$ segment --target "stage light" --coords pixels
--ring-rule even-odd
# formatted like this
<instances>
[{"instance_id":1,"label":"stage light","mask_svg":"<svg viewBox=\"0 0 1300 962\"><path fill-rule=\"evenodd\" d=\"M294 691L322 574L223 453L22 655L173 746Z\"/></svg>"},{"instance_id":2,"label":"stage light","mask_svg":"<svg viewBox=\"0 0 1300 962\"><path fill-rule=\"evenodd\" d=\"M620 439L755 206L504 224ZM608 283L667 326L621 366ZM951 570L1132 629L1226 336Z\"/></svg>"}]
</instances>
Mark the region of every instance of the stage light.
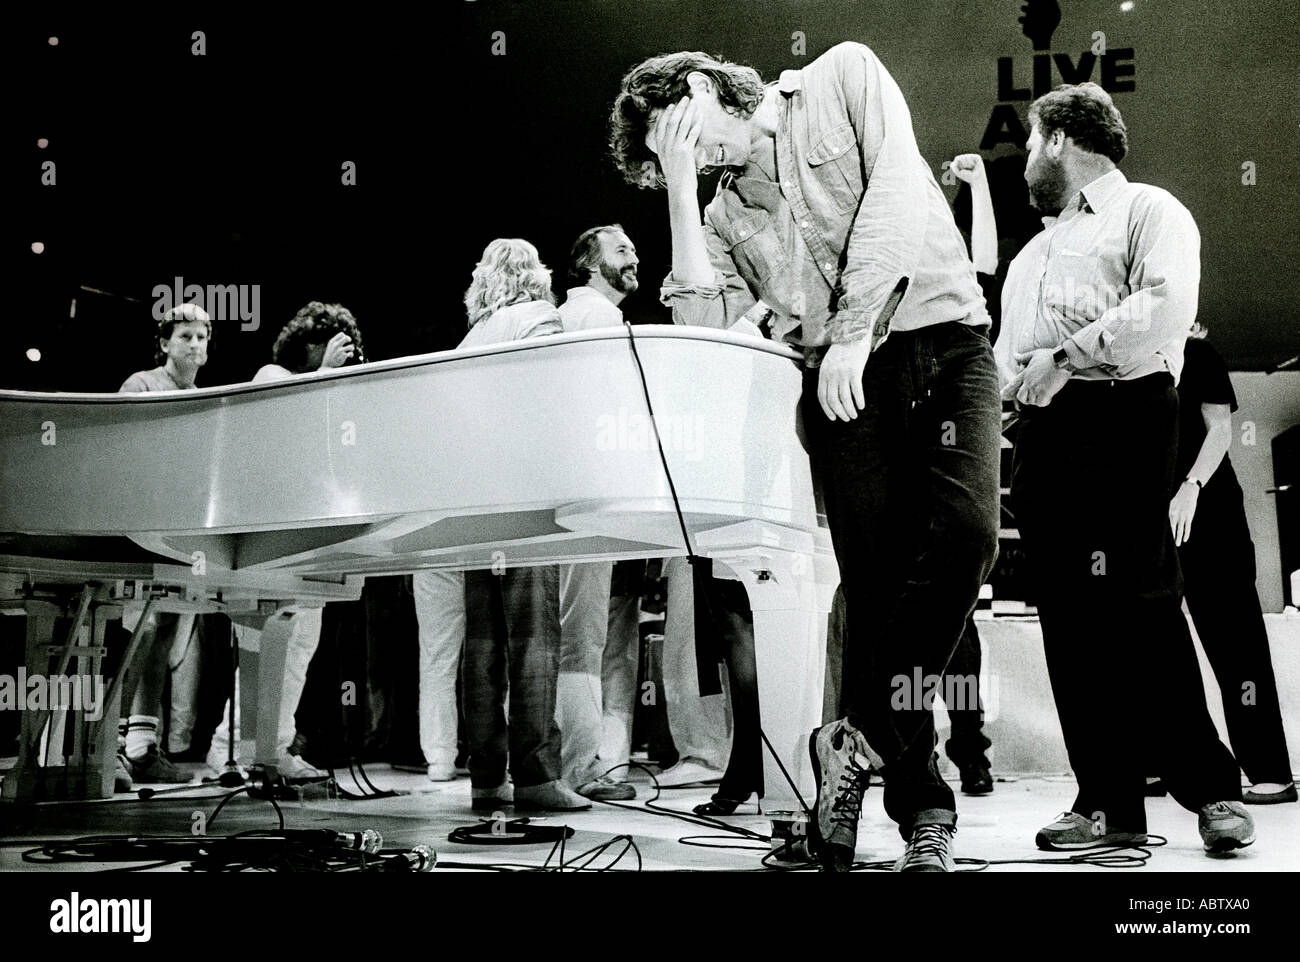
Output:
<instances>
[{"instance_id":1,"label":"stage light","mask_svg":"<svg viewBox=\"0 0 1300 962\"><path fill-rule=\"evenodd\" d=\"M39 362L42 356L40 350L37 348L30 348L26 350L25 354L28 360L32 362Z\"/></svg>"},{"instance_id":2,"label":"stage light","mask_svg":"<svg viewBox=\"0 0 1300 962\"><path fill-rule=\"evenodd\" d=\"M39 254L44 251L44 244L40 241L32 243L31 248L34 253Z\"/></svg>"},{"instance_id":3,"label":"stage light","mask_svg":"<svg viewBox=\"0 0 1300 962\"><path fill-rule=\"evenodd\" d=\"M54 46L58 46L58 38L56 36L48 38L49 45Z\"/></svg>"},{"instance_id":4,"label":"stage light","mask_svg":"<svg viewBox=\"0 0 1300 962\"><path fill-rule=\"evenodd\" d=\"M1135 5L1134 0L1124 0L1120 5L1121 12L1127 12L1132 11Z\"/></svg>"},{"instance_id":5,"label":"stage light","mask_svg":"<svg viewBox=\"0 0 1300 962\"><path fill-rule=\"evenodd\" d=\"M38 148L45 149L48 145L48 140L45 138L39 138L37 143Z\"/></svg>"}]
</instances>

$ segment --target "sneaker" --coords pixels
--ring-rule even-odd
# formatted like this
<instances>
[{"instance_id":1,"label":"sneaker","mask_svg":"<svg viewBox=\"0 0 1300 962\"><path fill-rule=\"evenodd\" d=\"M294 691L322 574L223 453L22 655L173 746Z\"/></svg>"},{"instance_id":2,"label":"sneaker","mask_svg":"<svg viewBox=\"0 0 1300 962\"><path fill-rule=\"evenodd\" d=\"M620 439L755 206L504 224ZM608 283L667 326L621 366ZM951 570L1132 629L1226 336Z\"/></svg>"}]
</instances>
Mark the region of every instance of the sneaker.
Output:
<instances>
[{"instance_id":1,"label":"sneaker","mask_svg":"<svg viewBox=\"0 0 1300 962\"><path fill-rule=\"evenodd\" d=\"M1146 833L1112 832L1098 833L1097 828L1101 824L1074 812L1064 812L1056 820L1038 832L1035 839L1036 844L1040 849L1052 851L1078 850L1103 847L1142 845L1148 842Z\"/></svg>"},{"instance_id":2,"label":"sneaker","mask_svg":"<svg viewBox=\"0 0 1300 962\"><path fill-rule=\"evenodd\" d=\"M823 871L846 872L853 866L856 853L857 827L864 793L868 785L870 767L883 767L880 757L870 749L862 735L844 721L837 721L813 730L809 740L809 749L817 788L812 821L809 825L809 845Z\"/></svg>"},{"instance_id":3,"label":"sneaker","mask_svg":"<svg viewBox=\"0 0 1300 962\"><path fill-rule=\"evenodd\" d=\"M114 793L123 793L132 791L133 785L129 761L123 752L119 752L116 757L116 766L114 780Z\"/></svg>"},{"instance_id":4,"label":"sneaker","mask_svg":"<svg viewBox=\"0 0 1300 962\"><path fill-rule=\"evenodd\" d=\"M659 788L684 788L716 784L721 782L724 773L709 766L700 760L691 758L681 760L671 767L659 773L655 778Z\"/></svg>"},{"instance_id":5,"label":"sneaker","mask_svg":"<svg viewBox=\"0 0 1300 962\"><path fill-rule=\"evenodd\" d=\"M559 811L564 812L588 810L592 808L591 802L571 790L561 782L553 781L534 786L516 787L514 794L516 810L543 811Z\"/></svg>"},{"instance_id":6,"label":"sneaker","mask_svg":"<svg viewBox=\"0 0 1300 962\"><path fill-rule=\"evenodd\" d=\"M442 764L429 764L426 769L426 773L429 780L435 782L448 782L454 780L456 776L456 771L454 766Z\"/></svg>"},{"instance_id":7,"label":"sneaker","mask_svg":"<svg viewBox=\"0 0 1300 962\"><path fill-rule=\"evenodd\" d=\"M1223 853L1252 844L1255 840L1255 828L1253 819L1241 801L1220 801L1207 804L1201 807L1198 814L1198 825L1205 851L1211 853Z\"/></svg>"},{"instance_id":8,"label":"sneaker","mask_svg":"<svg viewBox=\"0 0 1300 962\"><path fill-rule=\"evenodd\" d=\"M480 788L472 787L471 794L473 811L480 813L492 813L500 809L513 805L513 797L512 786L509 781L505 781L501 785L494 788Z\"/></svg>"},{"instance_id":9,"label":"sneaker","mask_svg":"<svg viewBox=\"0 0 1300 962\"><path fill-rule=\"evenodd\" d=\"M994 782L987 759L983 758L972 764L959 766L961 785L961 792L966 795L976 796L991 794L994 789Z\"/></svg>"},{"instance_id":10,"label":"sneaker","mask_svg":"<svg viewBox=\"0 0 1300 962\"><path fill-rule=\"evenodd\" d=\"M1256 783L1248 790L1243 792L1242 801L1246 804L1279 804L1296 802L1298 798L1295 783Z\"/></svg>"},{"instance_id":11,"label":"sneaker","mask_svg":"<svg viewBox=\"0 0 1300 962\"><path fill-rule=\"evenodd\" d=\"M952 840L955 829L951 826L926 822L915 827L904 853L894 864L893 872L952 872L956 870L951 850Z\"/></svg>"},{"instance_id":12,"label":"sneaker","mask_svg":"<svg viewBox=\"0 0 1300 962\"><path fill-rule=\"evenodd\" d=\"M292 754L286 751L281 753L276 760L276 770L281 777L288 781L306 781L324 779L329 777L328 773L317 768L309 763L299 755Z\"/></svg>"},{"instance_id":13,"label":"sneaker","mask_svg":"<svg viewBox=\"0 0 1300 962\"><path fill-rule=\"evenodd\" d=\"M150 745L145 754L137 758L126 756L130 765L132 778L134 782L182 784L189 783L193 776L187 772L183 772L167 758L157 745Z\"/></svg>"},{"instance_id":14,"label":"sneaker","mask_svg":"<svg viewBox=\"0 0 1300 962\"><path fill-rule=\"evenodd\" d=\"M596 801L624 801L633 800L637 797L635 789L630 783L618 781L608 776L600 776L578 787L576 793L585 798Z\"/></svg>"}]
</instances>

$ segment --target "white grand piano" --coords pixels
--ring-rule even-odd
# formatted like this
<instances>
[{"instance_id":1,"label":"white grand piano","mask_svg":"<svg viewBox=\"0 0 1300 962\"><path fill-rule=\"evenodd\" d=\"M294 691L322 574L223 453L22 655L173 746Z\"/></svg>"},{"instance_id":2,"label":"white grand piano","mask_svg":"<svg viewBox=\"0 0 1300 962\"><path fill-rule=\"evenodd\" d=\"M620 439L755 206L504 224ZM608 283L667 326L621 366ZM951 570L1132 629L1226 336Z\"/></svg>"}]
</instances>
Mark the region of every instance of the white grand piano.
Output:
<instances>
[{"instance_id":1,"label":"white grand piano","mask_svg":"<svg viewBox=\"0 0 1300 962\"><path fill-rule=\"evenodd\" d=\"M357 598L365 576L437 569L686 555L678 506L695 553L713 559L715 576L743 581L753 608L762 727L807 801L813 789L805 739L821 719L826 621L838 575L800 434L800 358L783 346L742 334L671 326L646 327L592 331L386 361L266 383L133 395L0 392L0 609L27 617L28 664L93 675L102 662L105 624L132 607L163 611L222 611L252 625L288 605L311 606ZM51 712L29 711L23 717L19 765L3 782L6 799L32 799L111 794L120 687L111 682L102 724L75 717L66 731L54 732ZM801 806L769 752L765 752L766 813L797 812ZM647 417L646 390L654 409L677 504Z\"/></svg>"}]
</instances>

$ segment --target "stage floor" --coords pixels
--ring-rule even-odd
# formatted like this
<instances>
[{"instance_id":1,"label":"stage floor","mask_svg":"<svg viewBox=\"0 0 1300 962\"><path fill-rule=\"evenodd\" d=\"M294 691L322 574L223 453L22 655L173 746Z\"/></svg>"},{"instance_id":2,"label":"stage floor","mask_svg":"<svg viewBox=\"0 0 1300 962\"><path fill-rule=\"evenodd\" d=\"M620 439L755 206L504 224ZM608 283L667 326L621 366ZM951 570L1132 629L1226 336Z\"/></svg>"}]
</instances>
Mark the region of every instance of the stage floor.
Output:
<instances>
[{"instance_id":1,"label":"stage floor","mask_svg":"<svg viewBox=\"0 0 1300 962\"><path fill-rule=\"evenodd\" d=\"M447 836L455 827L475 825L468 778L435 785L419 775L375 765L366 770L376 787L410 792L390 799L352 801L339 799L281 803L287 828L327 828L338 831L379 830L388 849L427 844L438 853L441 871L457 871L445 862L542 867L552 847L549 843L493 848L450 843ZM761 871L766 844L705 826L696 826L645 808L654 793L648 774L638 772L632 777L639 793L636 803L596 804L592 811L536 820L536 824L572 826L576 834L566 842L566 862L621 835L631 835L636 847L613 864L624 843L613 844L588 866L636 870L638 851L642 871ZM1036 831L1069 805L1076 790L1071 776L1003 776L990 797L958 797L959 827L954 849L961 870L978 870L985 859L989 873L1034 871L1092 873L1109 871L1096 866L1069 864L1067 854L1039 852L1032 842ZM123 866L105 863L35 865L24 863L20 854L39 840L105 834L189 835L196 811L211 815L221 798L220 790L196 785L192 791L140 801L135 793L100 802L0 808L0 871L94 871ZM1257 823L1257 843L1231 856L1211 859L1202 852L1194 815L1167 798L1148 799L1149 831L1168 837L1168 845L1148 848L1149 862L1135 871L1244 873L1300 870L1300 804L1249 807ZM881 807L881 789L873 786L866 795L858 845L859 861L888 863L902 853L902 841ZM275 813L266 801L239 795L225 806L207 834L216 835L277 827ZM709 788L664 790L655 804L682 813L711 796ZM721 820L765 835L769 827L766 819L755 814ZM746 849L723 850L683 844L681 838ZM357 791L345 773L346 788ZM180 871L179 865L156 871Z\"/></svg>"}]
</instances>

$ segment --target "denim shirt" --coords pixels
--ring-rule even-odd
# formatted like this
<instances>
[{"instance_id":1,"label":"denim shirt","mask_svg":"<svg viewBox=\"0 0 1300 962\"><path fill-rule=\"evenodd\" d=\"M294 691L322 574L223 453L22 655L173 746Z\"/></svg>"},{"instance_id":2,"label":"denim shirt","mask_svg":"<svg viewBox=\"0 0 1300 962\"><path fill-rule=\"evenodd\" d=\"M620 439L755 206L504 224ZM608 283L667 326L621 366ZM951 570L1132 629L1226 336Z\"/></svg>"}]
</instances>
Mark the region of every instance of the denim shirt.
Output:
<instances>
[{"instance_id":1,"label":"denim shirt","mask_svg":"<svg viewBox=\"0 0 1300 962\"><path fill-rule=\"evenodd\" d=\"M946 200L917 147L908 108L896 83L867 46L842 42L801 70L782 72L776 141L777 189L764 204L750 184L770 178L752 161L739 175L725 174L704 213L704 233L716 280L713 285L686 286L667 276L660 297L678 323L727 328L743 317L769 323L773 338L803 346L811 364L821 354L815 349L873 334L876 347L888 333L955 321L982 327L990 324L982 293ZM802 243L789 243L795 230Z\"/></svg>"}]
</instances>

